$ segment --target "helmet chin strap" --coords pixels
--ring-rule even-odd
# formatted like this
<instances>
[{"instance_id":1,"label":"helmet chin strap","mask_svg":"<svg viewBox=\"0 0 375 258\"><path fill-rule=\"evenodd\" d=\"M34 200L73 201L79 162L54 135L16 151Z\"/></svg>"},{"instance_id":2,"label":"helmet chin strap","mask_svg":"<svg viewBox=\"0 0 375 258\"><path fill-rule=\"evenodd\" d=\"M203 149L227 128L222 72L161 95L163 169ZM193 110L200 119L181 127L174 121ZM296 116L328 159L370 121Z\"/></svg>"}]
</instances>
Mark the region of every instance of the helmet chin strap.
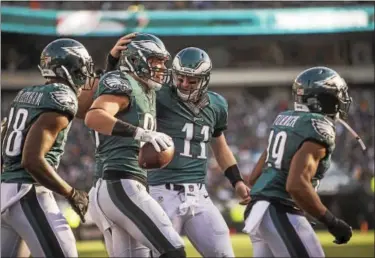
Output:
<instances>
[{"instance_id":1,"label":"helmet chin strap","mask_svg":"<svg viewBox=\"0 0 375 258\"><path fill-rule=\"evenodd\" d=\"M358 142L363 150L364 152L366 149L366 147L363 141L359 136L345 121L338 117L337 116L336 121L337 121L343 125L354 137Z\"/></svg>"},{"instance_id":2,"label":"helmet chin strap","mask_svg":"<svg viewBox=\"0 0 375 258\"><path fill-rule=\"evenodd\" d=\"M194 91L194 92L190 94L186 94L182 93L177 87L177 95L184 101L192 100L190 101L195 102L198 94L198 91Z\"/></svg>"},{"instance_id":3,"label":"helmet chin strap","mask_svg":"<svg viewBox=\"0 0 375 258\"><path fill-rule=\"evenodd\" d=\"M366 147L363 141L359 136L345 121L340 118L338 112L337 115L335 117L335 121L336 121L343 125L352 135L357 140L361 147L365 152L366 148ZM294 108L297 112L298 111L310 112L309 108L305 105L294 102Z\"/></svg>"},{"instance_id":4,"label":"helmet chin strap","mask_svg":"<svg viewBox=\"0 0 375 258\"><path fill-rule=\"evenodd\" d=\"M156 91L160 90L162 86L163 85L159 83L150 79L147 79L147 83L148 87Z\"/></svg>"}]
</instances>

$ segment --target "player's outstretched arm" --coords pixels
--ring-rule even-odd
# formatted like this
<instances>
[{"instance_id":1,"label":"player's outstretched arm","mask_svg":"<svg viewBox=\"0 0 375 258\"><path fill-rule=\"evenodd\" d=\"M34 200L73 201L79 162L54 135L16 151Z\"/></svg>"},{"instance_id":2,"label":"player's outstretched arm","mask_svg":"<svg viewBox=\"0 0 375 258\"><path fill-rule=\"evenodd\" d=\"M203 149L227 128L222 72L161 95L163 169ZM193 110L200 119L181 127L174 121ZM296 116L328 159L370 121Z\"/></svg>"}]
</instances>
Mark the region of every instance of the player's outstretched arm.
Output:
<instances>
[{"instance_id":1,"label":"player's outstretched arm","mask_svg":"<svg viewBox=\"0 0 375 258\"><path fill-rule=\"evenodd\" d=\"M322 203L317 193L312 185L311 180L316 173L320 160L324 158L326 154L326 149L323 145L306 140L294 156L291 163L286 185L286 189L298 205L305 211L326 225L330 233L336 238L334 242L338 244L348 243L352 235L351 227L343 221L335 217Z\"/></svg>"},{"instance_id":2,"label":"player's outstretched arm","mask_svg":"<svg viewBox=\"0 0 375 258\"><path fill-rule=\"evenodd\" d=\"M67 197L72 194L73 188L59 176L51 165L50 165L45 158L46 153L51 149L60 131L66 128L69 124L69 120L67 116L54 112L48 112L40 115L36 121L32 126L26 138L22 156L22 165L40 184L53 191L63 196Z\"/></svg>"},{"instance_id":3,"label":"player's outstretched arm","mask_svg":"<svg viewBox=\"0 0 375 258\"><path fill-rule=\"evenodd\" d=\"M66 128L69 123L69 118L65 115L54 112L46 112L39 116L27 135L22 155L22 165L33 177L39 183L49 189L67 198L74 211L78 214L83 222L85 222L84 216L87 211L88 203L88 196L86 192L75 189L71 186L57 174L53 167L49 164L45 158L46 153L51 149L60 131Z\"/></svg>"},{"instance_id":4,"label":"player's outstretched arm","mask_svg":"<svg viewBox=\"0 0 375 258\"><path fill-rule=\"evenodd\" d=\"M85 122L86 126L102 134L125 137L131 137L138 141L149 142L152 144L157 152L164 150L173 145L173 141L170 137L163 133L147 130L133 125L124 121L119 120L115 116L119 111L127 108L129 104L129 98L123 95L119 96L105 94L96 99L85 117Z\"/></svg>"},{"instance_id":5,"label":"player's outstretched arm","mask_svg":"<svg viewBox=\"0 0 375 258\"><path fill-rule=\"evenodd\" d=\"M264 167L267 155L267 151L265 150L260 157L258 161L250 175L248 182L248 184L251 188L255 183L257 179L258 179L262 172L263 167Z\"/></svg>"},{"instance_id":6,"label":"player's outstretched arm","mask_svg":"<svg viewBox=\"0 0 375 258\"><path fill-rule=\"evenodd\" d=\"M220 167L224 171L224 175L229 179L232 185L235 189L236 193L241 199L240 204L246 205L250 201L249 190L245 184L238 169L237 162L235 158L226 141L225 137L222 132L219 137L214 137L211 142L211 148Z\"/></svg>"},{"instance_id":7,"label":"player's outstretched arm","mask_svg":"<svg viewBox=\"0 0 375 258\"><path fill-rule=\"evenodd\" d=\"M114 116L119 112L127 108L129 104L129 98L125 95L114 95L106 94L98 97L93 103L91 107L88 111L85 118L85 124L90 128L104 135L113 135L113 130L116 124L119 120ZM129 124L130 132L133 126ZM131 134L131 132L128 133Z\"/></svg>"}]
</instances>

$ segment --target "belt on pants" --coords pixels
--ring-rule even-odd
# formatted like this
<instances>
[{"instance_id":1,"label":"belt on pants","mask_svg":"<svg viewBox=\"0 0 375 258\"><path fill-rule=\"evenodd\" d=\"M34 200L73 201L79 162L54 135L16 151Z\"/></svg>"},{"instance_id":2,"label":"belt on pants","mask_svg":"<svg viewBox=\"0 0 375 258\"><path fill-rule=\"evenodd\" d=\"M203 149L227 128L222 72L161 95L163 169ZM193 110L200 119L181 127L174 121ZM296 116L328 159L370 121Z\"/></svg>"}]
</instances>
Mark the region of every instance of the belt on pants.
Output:
<instances>
[{"instance_id":1,"label":"belt on pants","mask_svg":"<svg viewBox=\"0 0 375 258\"><path fill-rule=\"evenodd\" d=\"M166 189L171 190L184 192L185 190L184 185L178 184L166 183L165 185ZM193 183L190 185L198 185L199 189L202 189L203 185L202 183Z\"/></svg>"},{"instance_id":2,"label":"belt on pants","mask_svg":"<svg viewBox=\"0 0 375 258\"><path fill-rule=\"evenodd\" d=\"M112 170L105 170L103 173L103 177L102 175L103 180L117 180L126 179L135 180L139 182L145 186L148 192L148 188L147 179L145 176L128 173L126 171Z\"/></svg>"}]
</instances>

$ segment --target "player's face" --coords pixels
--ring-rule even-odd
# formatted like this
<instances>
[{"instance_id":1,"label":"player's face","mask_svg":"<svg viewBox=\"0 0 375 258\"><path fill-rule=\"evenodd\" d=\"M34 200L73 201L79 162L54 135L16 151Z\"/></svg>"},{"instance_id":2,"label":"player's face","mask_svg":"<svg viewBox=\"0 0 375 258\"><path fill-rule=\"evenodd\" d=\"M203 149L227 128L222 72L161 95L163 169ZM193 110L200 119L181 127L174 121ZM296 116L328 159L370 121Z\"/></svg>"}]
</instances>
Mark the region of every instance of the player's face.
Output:
<instances>
[{"instance_id":1,"label":"player's face","mask_svg":"<svg viewBox=\"0 0 375 258\"><path fill-rule=\"evenodd\" d=\"M165 79L165 71L167 70L166 65L167 59L163 59L155 57L152 57L148 59L149 65L151 68L151 76L153 80L159 83L163 83Z\"/></svg>"},{"instance_id":2,"label":"player's face","mask_svg":"<svg viewBox=\"0 0 375 258\"><path fill-rule=\"evenodd\" d=\"M175 82L178 89L184 94L190 94L190 92L191 92L198 89L200 87L201 83L201 79L193 76L190 76L178 74L177 73Z\"/></svg>"}]
</instances>

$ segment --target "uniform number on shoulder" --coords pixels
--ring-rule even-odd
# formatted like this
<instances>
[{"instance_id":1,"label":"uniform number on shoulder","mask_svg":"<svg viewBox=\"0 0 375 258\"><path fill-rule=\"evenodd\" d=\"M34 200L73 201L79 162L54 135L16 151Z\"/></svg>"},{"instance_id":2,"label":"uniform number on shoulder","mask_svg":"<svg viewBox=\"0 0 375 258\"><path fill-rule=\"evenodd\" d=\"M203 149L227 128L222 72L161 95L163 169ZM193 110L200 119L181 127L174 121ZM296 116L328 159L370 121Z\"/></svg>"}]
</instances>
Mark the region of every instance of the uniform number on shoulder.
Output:
<instances>
[{"instance_id":1,"label":"uniform number on shoulder","mask_svg":"<svg viewBox=\"0 0 375 258\"><path fill-rule=\"evenodd\" d=\"M189 157L193 157L191 153L190 154L191 148L191 140L193 139L194 133L194 124L192 123L185 123L184 127L182 128L182 132L185 132L186 134L184 142L184 152L179 154L182 156ZM202 159L207 159L206 145L209 139L209 135L210 127L206 125L205 124L202 128L200 133L203 135L203 141L200 142L201 151L200 155L197 156L197 158Z\"/></svg>"},{"instance_id":2,"label":"uniform number on shoulder","mask_svg":"<svg viewBox=\"0 0 375 258\"><path fill-rule=\"evenodd\" d=\"M281 163L283 158L287 137L287 133L284 131L277 132L275 136L274 134L274 130L271 130L268 141L267 154L266 163L268 166L272 166L278 169L282 168L281 167Z\"/></svg>"},{"instance_id":3,"label":"uniform number on shoulder","mask_svg":"<svg viewBox=\"0 0 375 258\"><path fill-rule=\"evenodd\" d=\"M14 111L14 107L10 109L9 118L8 128L7 129L9 133L7 138L4 142L5 146L5 154L10 157L17 156L21 153L21 148L23 136L23 132L22 132L25 128L28 115L28 110L26 109L21 108L17 110L14 121L13 120ZM12 127L11 129L9 128Z\"/></svg>"}]
</instances>

